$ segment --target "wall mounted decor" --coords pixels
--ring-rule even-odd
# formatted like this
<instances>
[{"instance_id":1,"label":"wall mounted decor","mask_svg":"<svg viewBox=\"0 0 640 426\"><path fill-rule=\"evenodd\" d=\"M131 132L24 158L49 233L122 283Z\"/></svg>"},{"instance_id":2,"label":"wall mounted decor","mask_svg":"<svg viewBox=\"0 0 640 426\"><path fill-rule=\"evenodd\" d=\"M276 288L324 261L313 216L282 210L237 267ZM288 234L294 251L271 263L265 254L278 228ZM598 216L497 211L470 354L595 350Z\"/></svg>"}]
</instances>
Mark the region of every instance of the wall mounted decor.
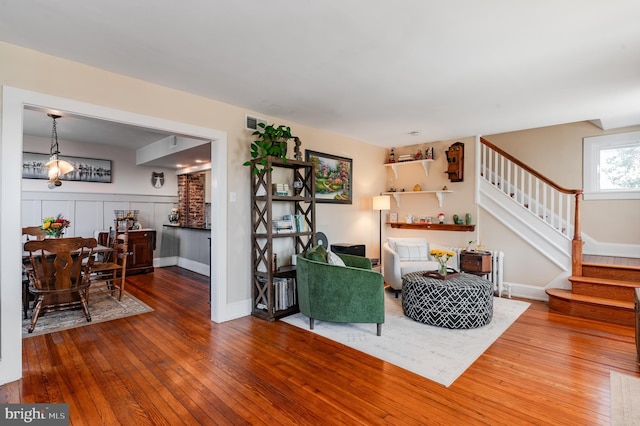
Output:
<instances>
[{"instance_id":1,"label":"wall mounted decor","mask_svg":"<svg viewBox=\"0 0 640 426\"><path fill-rule=\"evenodd\" d=\"M450 146L449 150L445 151L446 156L448 164L448 168L446 172L451 182L462 182L464 178L463 165L464 167L464 144L461 142L456 142Z\"/></svg>"},{"instance_id":2,"label":"wall mounted decor","mask_svg":"<svg viewBox=\"0 0 640 426\"><path fill-rule=\"evenodd\" d=\"M108 183L112 183L112 164L111 160L106 160L66 156L59 156L59 158L73 164L74 170L61 176L59 180L70 181ZM45 165L51 157L47 154L23 152L23 164L22 177L26 179L40 179L49 180L48 171Z\"/></svg>"},{"instance_id":3,"label":"wall mounted decor","mask_svg":"<svg viewBox=\"0 0 640 426\"><path fill-rule=\"evenodd\" d=\"M329 203L352 204L352 183L353 176L352 163L352 159L306 150L305 153L305 158L307 162L312 162L314 167L315 189L315 194L316 202L325 203Z\"/></svg>"},{"instance_id":4,"label":"wall mounted decor","mask_svg":"<svg viewBox=\"0 0 640 426\"><path fill-rule=\"evenodd\" d=\"M153 171L151 175L151 183L154 188L158 188L158 189L163 187L165 181L164 172L157 172Z\"/></svg>"}]
</instances>

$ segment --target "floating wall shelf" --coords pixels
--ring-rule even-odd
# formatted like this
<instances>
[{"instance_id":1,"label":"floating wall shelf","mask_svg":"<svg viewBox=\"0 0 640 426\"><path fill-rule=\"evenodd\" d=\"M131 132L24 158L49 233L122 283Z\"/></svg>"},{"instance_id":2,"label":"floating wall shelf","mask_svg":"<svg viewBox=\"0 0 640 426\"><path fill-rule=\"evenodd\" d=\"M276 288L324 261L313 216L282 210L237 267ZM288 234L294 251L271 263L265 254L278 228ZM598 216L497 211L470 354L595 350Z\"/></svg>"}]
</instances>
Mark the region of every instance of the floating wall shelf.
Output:
<instances>
[{"instance_id":1,"label":"floating wall shelf","mask_svg":"<svg viewBox=\"0 0 640 426\"><path fill-rule=\"evenodd\" d=\"M450 190L433 190L429 191L416 191L394 192L386 192L382 194L387 195L393 195L399 208L400 204L400 195L417 194L434 194L438 201L440 208L444 207L443 206L443 198L445 193L454 193ZM422 160L425 161L430 161L428 160Z\"/></svg>"},{"instance_id":2,"label":"floating wall shelf","mask_svg":"<svg viewBox=\"0 0 640 426\"><path fill-rule=\"evenodd\" d=\"M390 167L393 171L397 180L398 175L397 168L400 166L415 164L420 164L423 166L426 176L429 176L429 172L430 164L436 160L430 159L425 159L421 160L418 160L401 162L384 164L385 167Z\"/></svg>"},{"instance_id":3,"label":"floating wall shelf","mask_svg":"<svg viewBox=\"0 0 640 426\"><path fill-rule=\"evenodd\" d=\"M471 232L475 230L475 225L464 225L446 224L430 223L432 224L424 223L415 223L391 222L387 222L392 228L405 229L431 230L450 231L467 232Z\"/></svg>"}]
</instances>

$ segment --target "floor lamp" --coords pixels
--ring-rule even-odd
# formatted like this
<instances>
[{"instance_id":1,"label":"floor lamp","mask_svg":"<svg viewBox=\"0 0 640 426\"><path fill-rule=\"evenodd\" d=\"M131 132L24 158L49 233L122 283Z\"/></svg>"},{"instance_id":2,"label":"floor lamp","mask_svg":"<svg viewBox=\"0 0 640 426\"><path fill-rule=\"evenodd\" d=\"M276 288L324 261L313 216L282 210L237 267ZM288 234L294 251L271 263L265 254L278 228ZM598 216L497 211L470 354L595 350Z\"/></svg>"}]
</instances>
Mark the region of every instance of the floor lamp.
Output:
<instances>
[{"instance_id":1,"label":"floor lamp","mask_svg":"<svg viewBox=\"0 0 640 426\"><path fill-rule=\"evenodd\" d=\"M382 253L382 210L390 210L390 195L381 195L379 196L373 196L372 209L379 211L380 217L380 225L379 232L380 240L379 251L380 249L379 258L379 264L383 263L381 257Z\"/></svg>"}]
</instances>

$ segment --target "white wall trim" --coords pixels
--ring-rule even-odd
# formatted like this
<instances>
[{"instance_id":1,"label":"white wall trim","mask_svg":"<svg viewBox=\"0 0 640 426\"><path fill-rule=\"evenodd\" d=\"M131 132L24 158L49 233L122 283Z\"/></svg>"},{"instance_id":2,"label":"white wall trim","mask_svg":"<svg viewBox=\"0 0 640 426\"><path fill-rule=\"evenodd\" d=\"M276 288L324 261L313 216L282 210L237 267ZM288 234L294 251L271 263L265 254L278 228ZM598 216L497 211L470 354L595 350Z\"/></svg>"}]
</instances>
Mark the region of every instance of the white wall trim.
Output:
<instances>
[{"instance_id":1,"label":"white wall trim","mask_svg":"<svg viewBox=\"0 0 640 426\"><path fill-rule=\"evenodd\" d=\"M129 202L174 203L178 203L178 196L147 195L139 194L111 194L89 193L61 192L57 192L49 191L45 192L35 191L22 191L22 200L33 200L37 201L44 200L63 200L86 201L102 201L111 202L124 201Z\"/></svg>"},{"instance_id":2,"label":"white wall trim","mask_svg":"<svg viewBox=\"0 0 640 426\"><path fill-rule=\"evenodd\" d=\"M548 297L545 291L545 288L519 283L509 283L505 282L505 288L511 287L511 293L512 297L516 297L525 299L543 301L548 301Z\"/></svg>"},{"instance_id":3,"label":"white wall trim","mask_svg":"<svg viewBox=\"0 0 640 426\"><path fill-rule=\"evenodd\" d=\"M154 268L173 266L179 265L178 264L178 256L164 256L166 257L154 258L153 263Z\"/></svg>"},{"instance_id":4,"label":"white wall trim","mask_svg":"<svg viewBox=\"0 0 640 426\"><path fill-rule=\"evenodd\" d=\"M209 276L209 265L198 262L188 259L181 257L177 257L177 266L202 275Z\"/></svg>"},{"instance_id":5,"label":"white wall trim","mask_svg":"<svg viewBox=\"0 0 640 426\"><path fill-rule=\"evenodd\" d=\"M583 234L584 245L583 248L583 254L586 254L604 256L625 257L632 258L640 258L640 244L633 244L611 243L599 242L587 237Z\"/></svg>"},{"instance_id":6,"label":"white wall trim","mask_svg":"<svg viewBox=\"0 0 640 426\"><path fill-rule=\"evenodd\" d=\"M227 320L231 320L247 316L251 314L252 306L252 299L245 299L245 300L233 303L227 305L227 313L228 317Z\"/></svg>"},{"instance_id":7,"label":"white wall trim","mask_svg":"<svg viewBox=\"0 0 640 426\"><path fill-rule=\"evenodd\" d=\"M227 318L227 246L227 132L125 111L11 87L2 86L2 124L0 144L0 325L0 385L18 379L22 376L21 307L21 286L14 284L21 281L20 259L21 223L21 161L23 146L23 109L26 105L57 110L174 133L182 134L211 140L212 183L211 198L217 200L212 209L212 237L211 260L215 274L211 278L212 294L214 298L211 311L211 319L219 322Z\"/></svg>"}]
</instances>

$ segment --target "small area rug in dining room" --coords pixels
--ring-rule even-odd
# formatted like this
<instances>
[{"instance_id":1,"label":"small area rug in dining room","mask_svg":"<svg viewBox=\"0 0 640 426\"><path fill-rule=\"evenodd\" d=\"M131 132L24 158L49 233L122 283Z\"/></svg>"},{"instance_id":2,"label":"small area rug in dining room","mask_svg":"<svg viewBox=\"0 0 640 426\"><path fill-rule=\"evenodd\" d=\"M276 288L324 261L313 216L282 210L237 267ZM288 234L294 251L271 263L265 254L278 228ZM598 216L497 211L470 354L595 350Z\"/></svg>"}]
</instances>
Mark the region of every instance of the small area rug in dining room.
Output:
<instances>
[{"instance_id":1,"label":"small area rug in dining room","mask_svg":"<svg viewBox=\"0 0 640 426\"><path fill-rule=\"evenodd\" d=\"M283 318L282 321L310 331L420 375L448 387L507 329L531 305L526 302L494 297L493 318L488 325L474 329L449 329L427 325L410 319L403 314L401 298L396 299L390 292L385 292L385 322L382 328L382 336L376 336L376 324L336 323L315 320L315 330L309 330L309 319L301 313Z\"/></svg>"},{"instance_id":2,"label":"small area rug in dining room","mask_svg":"<svg viewBox=\"0 0 640 426\"><path fill-rule=\"evenodd\" d=\"M52 312L41 314L36 325L35 329L32 334L27 332L31 319L22 319L22 334L23 338L99 323L153 311L153 309L138 299L126 292L123 293L122 300L118 301L118 290L113 297L111 291L107 289L106 284L90 286L89 303L89 308L92 319L91 323L87 321L81 309Z\"/></svg>"}]
</instances>

